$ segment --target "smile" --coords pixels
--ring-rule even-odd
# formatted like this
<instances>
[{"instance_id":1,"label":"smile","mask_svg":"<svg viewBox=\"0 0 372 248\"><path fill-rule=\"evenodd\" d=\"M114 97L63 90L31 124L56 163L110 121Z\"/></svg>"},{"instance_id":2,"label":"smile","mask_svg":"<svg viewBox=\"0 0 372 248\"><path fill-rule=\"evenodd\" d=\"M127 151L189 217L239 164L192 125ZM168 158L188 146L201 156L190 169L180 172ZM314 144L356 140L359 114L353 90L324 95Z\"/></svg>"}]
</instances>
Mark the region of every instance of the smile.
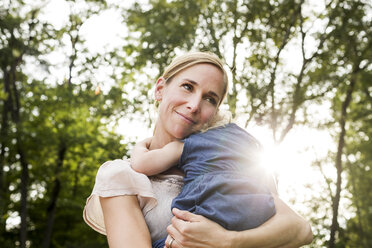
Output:
<instances>
[{"instance_id":1,"label":"smile","mask_svg":"<svg viewBox=\"0 0 372 248\"><path fill-rule=\"evenodd\" d=\"M197 122L192 119L188 117L187 117L184 115L176 111L175 111L180 117L188 123L191 124L197 124L195 123Z\"/></svg>"}]
</instances>

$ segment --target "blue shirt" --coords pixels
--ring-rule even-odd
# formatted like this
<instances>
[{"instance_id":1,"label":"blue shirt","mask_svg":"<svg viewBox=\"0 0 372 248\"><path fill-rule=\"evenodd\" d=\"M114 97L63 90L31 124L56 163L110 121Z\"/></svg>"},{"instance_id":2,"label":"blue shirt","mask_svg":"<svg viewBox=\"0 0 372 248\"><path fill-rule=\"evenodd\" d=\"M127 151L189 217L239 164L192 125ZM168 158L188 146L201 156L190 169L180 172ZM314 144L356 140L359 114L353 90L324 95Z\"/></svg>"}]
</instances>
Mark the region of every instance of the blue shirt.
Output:
<instances>
[{"instance_id":1,"label":"blue shirt","mask_svg":"<svg viewBox=\"0 0 372 248\"><path fill-rule=\"evenodd\" d=\"M235 124L231 123L224 126L211 129L205 132L193 134L184 139L184 148L178 166L185 172L184 185L180 193L172 202L172 208L177 208L201 215L219 224L229 230L241 231L257 227L265 222L275 214L275 207L273 199L269 191L262 182L262 174L254 173L250 169L257 167L258 158L261 150L261 145L254 137ZM153 243L153 247L164 247L165 238Z\"/></svg>"}]
</instances>

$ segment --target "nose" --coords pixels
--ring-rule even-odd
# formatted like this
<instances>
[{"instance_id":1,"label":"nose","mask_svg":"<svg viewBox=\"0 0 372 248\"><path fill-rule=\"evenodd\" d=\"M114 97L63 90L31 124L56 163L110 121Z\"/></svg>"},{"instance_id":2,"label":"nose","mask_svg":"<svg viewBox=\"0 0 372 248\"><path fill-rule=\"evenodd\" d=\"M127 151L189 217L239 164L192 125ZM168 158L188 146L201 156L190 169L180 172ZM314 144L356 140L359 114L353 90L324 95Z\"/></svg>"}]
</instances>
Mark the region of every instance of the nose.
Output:
<instances>
[{"instance_id":1,"label":"nose","mask_svg":"<svg viewBox=\"0 0 372 248\"><path fill-rule=\"evenodd\" d=\"M200 111L201 103L201 97L195 95L191 97L190 97L187 103L187 109L191 111L189 112L196 113L199 111Z\"/></svg>"}]
</instances>

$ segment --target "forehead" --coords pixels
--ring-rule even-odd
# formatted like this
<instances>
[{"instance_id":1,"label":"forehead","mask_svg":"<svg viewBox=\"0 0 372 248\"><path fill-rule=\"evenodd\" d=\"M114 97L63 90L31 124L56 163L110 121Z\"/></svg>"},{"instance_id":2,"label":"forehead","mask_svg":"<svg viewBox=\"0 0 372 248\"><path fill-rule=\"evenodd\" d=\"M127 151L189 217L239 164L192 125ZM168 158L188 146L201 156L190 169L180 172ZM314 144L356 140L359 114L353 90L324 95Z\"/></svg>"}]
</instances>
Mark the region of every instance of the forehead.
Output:
<instances>
[{"instance_id":1,"label":"forehead","mask_svg":"<svg viewBox=\"0 0 372 248\"><path fill-rule=\"evenodd\" d=\"M202 64L197 64L184 69L179 72L175 75L173 80L179 82L186 79L196 82L198 86L207 90L215 92L219 97L222 97L225 88L224 75L222 71L216 66L211 64L205 63L200 63Z\"/></svg>"}]
</instances>

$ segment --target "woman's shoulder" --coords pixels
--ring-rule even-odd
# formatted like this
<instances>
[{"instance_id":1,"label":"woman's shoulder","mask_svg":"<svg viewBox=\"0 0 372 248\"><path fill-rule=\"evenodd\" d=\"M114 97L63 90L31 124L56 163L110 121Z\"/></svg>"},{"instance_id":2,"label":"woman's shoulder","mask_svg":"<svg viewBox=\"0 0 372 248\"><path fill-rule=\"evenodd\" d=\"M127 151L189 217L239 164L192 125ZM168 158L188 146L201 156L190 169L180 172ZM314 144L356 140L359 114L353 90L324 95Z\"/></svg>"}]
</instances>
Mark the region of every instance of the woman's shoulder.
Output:
<instances>
[{"instance_id":1,"label":"woman's shoulder","mask_svg":"<svg viewBox=\"0 0 372 248\"><path fill-rule=\"evenodd\" d=\"M119 172L130 170L133 170L130 165L130 160L125 158L126 159L120 159L110 160L103 163L99 168L97 174L97 178L101 177L105 177L109 176L114 175Z\"/></svg>"},{"instance_id":2,"label":"woman's shoulder","mask_svg":"<svg viewBox=\"0 0 372 248\"><path fill-rule=\"evenodd\" d=\"M102 165L105 164L119 164L121 163L130 164L130 159L126 157L122 157L124 158L118 159L109 160L103 163Z\"/></svg>"},{"instance_id":3,"label":"woman's shoulder","mask_svg":"<svg viewBox=\"0 0 372 248\"><path fill-rule=\"evenodd\" d=\"M124 159L119 159L109 160L105 162L101 165L99 169L103 169L115 167L126 166L130 165L130 159L126 158L122 158Z\"/></svg>"},{"instance_id":4,"label":"woman's shoulder","mask_svg":"<svg viewBox=\"0 0 372 248\"><path fill-rule=\"evenodd\" d=\"M142 182L149 183L149 180L147 176L141 173L136 172L130 165L129 159L117 159L113 160L107 161L100 166L96 175L96 187L105 188L109 186L110 188L114 185L118 187L122 185L125 181Z\"/></svg>"}]
</instances>

